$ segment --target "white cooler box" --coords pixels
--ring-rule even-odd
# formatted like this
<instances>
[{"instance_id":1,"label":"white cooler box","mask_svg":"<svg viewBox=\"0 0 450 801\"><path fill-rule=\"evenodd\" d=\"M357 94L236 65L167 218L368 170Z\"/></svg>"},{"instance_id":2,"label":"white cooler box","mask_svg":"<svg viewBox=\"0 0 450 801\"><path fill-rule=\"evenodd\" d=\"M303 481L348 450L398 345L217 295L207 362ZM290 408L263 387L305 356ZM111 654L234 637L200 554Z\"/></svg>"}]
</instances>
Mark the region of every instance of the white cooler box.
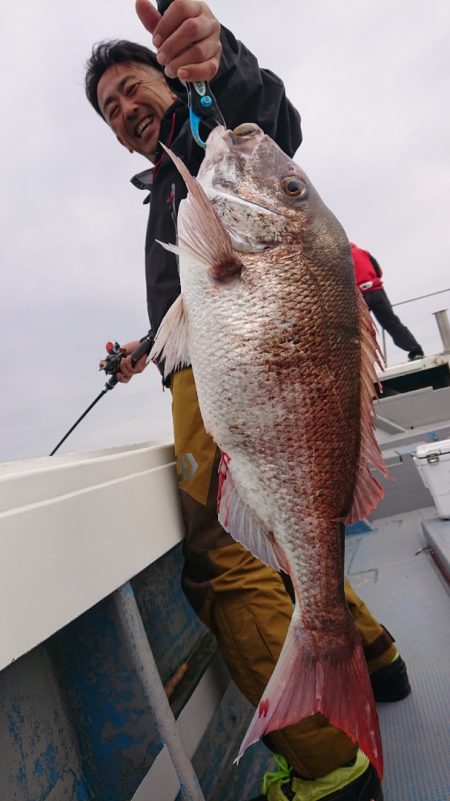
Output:
<instances>
[{"instance_id":1,"label":"white cooler box","mask_svg":"<svg viewBox=\"0 0 450 801\"><path fill-rule=\"evenodd\" d=\"M450 519L450 439L427 444L417 445L416 454L413 458L420 475L425 485L429 490L433 498L438 513L441 518Z\"/></svg>"}]
</instances>

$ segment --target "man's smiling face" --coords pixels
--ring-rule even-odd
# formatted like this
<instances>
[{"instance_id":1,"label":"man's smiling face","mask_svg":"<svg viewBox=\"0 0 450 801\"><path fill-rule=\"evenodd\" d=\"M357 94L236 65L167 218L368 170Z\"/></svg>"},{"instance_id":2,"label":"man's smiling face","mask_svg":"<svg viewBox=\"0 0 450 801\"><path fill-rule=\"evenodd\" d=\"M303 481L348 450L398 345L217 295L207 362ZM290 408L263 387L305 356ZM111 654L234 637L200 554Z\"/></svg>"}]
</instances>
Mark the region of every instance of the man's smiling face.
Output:
<instances>
[{"instance_id":1,"label":"man's smiling face","mask_svg":"<svg viewBox=\"0 0 450 801\"><path fill-rule=\"evenodd\" d=\"M100 78L97 89L97 96L101 112L105 119L116 135L120 143L125 146L128 150L138 152L153 161L159 137L160 125L163 116L176 98L165 81L163 73L147 65L134 62L129 64L121 63L109 67Z\"/></svg>"}]
</instances>

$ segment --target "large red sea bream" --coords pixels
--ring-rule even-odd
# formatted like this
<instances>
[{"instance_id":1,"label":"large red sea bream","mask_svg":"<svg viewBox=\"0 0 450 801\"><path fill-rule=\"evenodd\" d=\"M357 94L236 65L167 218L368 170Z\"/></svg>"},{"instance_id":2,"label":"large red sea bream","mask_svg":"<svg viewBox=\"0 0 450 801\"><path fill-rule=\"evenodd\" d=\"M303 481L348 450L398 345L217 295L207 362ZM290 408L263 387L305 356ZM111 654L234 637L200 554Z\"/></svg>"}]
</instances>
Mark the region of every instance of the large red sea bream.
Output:
<instances>
[{"instance_id":1,"label":"large red sea bream","mask_svg":"<svg viewBox=\"0 0 450 801\"><path fill-rule=\"evenodd\" d=\"M340 224L323 203L305 174L256 125L248 124L229 132L220 127L211 132L197 181L191 177L181 161L172 155L188 186L189 196L180 206L178 230L180 271L182 293L161 323L152 357L165 359L167 373L186 363L192 363L204 425L223 453L218 516L225 529L266 563L290 575L297 600L283 650L242 744L239 755L265 733L288 726L318 712L356 741L382 775L382 752L375 705L361 643L344 598L344 525L365 517L384 494L369 468L370 464L387 473L374 437L371 418L376 344L369 313L355 284L349 242Z\"/></svg>"}]
</instances>

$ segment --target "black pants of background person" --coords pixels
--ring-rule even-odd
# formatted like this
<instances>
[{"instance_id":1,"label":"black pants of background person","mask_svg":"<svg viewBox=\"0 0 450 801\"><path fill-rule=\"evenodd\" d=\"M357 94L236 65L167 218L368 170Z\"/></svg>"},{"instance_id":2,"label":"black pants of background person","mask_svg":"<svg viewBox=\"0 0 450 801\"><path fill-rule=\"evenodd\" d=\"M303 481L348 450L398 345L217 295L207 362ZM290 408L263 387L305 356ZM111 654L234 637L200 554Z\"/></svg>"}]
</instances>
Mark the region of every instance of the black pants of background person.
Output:
<instances>
[{"instance_id":1,"label":"black pants of background person","mask_svg":"<svg viewBox=\"0 0 450 801\"><path fill-rule=\"evenodd\" d=\"M375 289L364 294L364 298L370 310L379 323L388 333L396 346L408 352L409 359L413 359L424 355L421 347L407 327L403 324L394 312L393 309L384 289Z\"/></svg>"}]
</instances>

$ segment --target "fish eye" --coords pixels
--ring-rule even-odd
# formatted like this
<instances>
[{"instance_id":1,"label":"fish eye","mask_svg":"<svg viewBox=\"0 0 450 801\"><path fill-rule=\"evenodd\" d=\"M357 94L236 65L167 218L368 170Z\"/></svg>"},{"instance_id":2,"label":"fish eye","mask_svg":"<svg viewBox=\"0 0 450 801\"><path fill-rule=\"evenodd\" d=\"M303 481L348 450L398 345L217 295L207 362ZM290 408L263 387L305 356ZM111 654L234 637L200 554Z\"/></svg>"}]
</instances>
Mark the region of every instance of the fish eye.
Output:
<instances>
[{"instance_id":1,"label":"fish eye","mask_svg":"<svg viewBox=\"0 0 450 801\"><path fill-rule=\"evenodd\" d=\"M293 197L305 197L307 193L307 188L304 182L294 176L288 176L282 179L281 184L283 190L288 196Z\"/></svg>"}]
</instances>

